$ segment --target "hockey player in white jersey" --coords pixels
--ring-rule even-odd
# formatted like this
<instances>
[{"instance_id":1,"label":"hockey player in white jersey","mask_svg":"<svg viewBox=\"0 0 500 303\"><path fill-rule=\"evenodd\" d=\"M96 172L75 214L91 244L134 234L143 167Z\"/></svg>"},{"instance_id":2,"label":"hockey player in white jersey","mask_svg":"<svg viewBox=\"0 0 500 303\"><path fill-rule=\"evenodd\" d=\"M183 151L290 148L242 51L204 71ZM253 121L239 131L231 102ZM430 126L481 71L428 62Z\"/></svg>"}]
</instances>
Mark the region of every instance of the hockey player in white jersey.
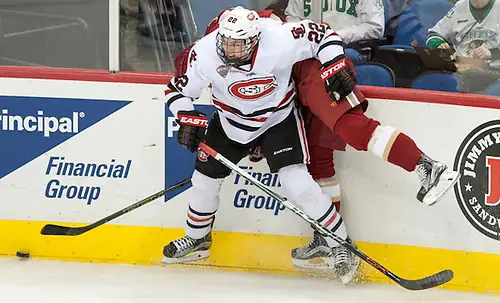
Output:
<instances>
[{"instance_id":1,"label":"hockey player in white jersey","mask_svg":"<svg viewBox=\"0 0 500 303\"><path fill-rule=\"evenodd\" d=\"M329 24L342 39L345 44L349 44L361 40L382 39L385 27L384 18L384 10L382 0L321 0L322 4L323 21ZM311 0L289 0L288 5L285 11L287 21L295 22L309 18L311 11Z\"/></svg>"},{"instance_id":2,"label":"hockey player in white jersey","mask_svg":"<svg viewBox=\"0 0 500 303\"><path fill-rule=\"evenodd\" d=\"M200 39L189 52L189 67L184 75L174 77L165 92L166 102L180 125L178 136L179 143L192 152L197 151L200 140L204 140L207 144L235 163L247 155L250 148L260 145L272 172L277 172L287 197L294 201L311 217L340 237L350 242L343 220L329 197L325 194L307 171L306 165L309 161L308 147L302 117L295 104L295 90L291 75L293 63L316 56L321 62L323 67L318 71L325 81L326 90L344 97L354 89L356 77L347 62L339 36L326 26L309 21L297 23L285 23L269 19L261 19L256 12L237 7L225 13L221 16L218 30ZM164 248L164 263L178 263L208 258L211 241L211 229L219 204L219 193L223 180L231 173L228 168L199 151L190 191L186 230L186 236L171 242ZM313 248L317 257L331 257L336 274L346 282L351 280L359 264L359 259L351 253L335 259L337 251L345 255L345 250L337 250L338 243L329 238L323 238ZM202 89L212 86L212 98L217 111L206 130L207 118L193 107L192 100L199 97Z\"/></svg>"},{"instance_id":3,"label":"hockey player in white jersey","mask_svg":"<svg viewBox=\"0 0 500 303\"><path fill-rule=\"evenodd\" d=\"M450 48L450 45L454 46L457 56L464 56L486 60L491 60L491 65L500 66L500 41L499 37L500 11L500 4L493 0L465 0L463 1L458 1L452 9L433 27L429 29L426 45L431 48Z\"/></svg>"}]
</instances>

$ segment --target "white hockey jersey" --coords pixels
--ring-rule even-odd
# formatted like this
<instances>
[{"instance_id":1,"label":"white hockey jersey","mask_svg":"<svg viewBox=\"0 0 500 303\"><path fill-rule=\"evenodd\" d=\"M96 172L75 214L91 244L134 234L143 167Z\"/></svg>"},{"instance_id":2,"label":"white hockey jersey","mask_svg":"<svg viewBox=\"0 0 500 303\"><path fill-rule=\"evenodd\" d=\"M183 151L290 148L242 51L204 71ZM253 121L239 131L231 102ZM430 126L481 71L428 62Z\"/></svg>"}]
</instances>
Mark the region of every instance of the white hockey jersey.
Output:
<instances>
[{"instance_id":1,"label":"white hockey jersey","mask_svg":"<svg viewBox=\"0 0 500 303\"><path fill-rule=\"evenodd\" d=\"M322 15L322 21L328 23L332 29L336 31L340 36L345 44L347 44L361 40L368 39L382 39L385 27L384 10L382 0L323 0ZM311 15L311 0L289 0L288 5L285 11L287 21L298 21L306 19Z\"/></svg>"},{"instance_id":2,"label":"white hockey jersey","mask_svg":"<svg viewBox=\"0 0 500 303\"><path fill-rule=\"evenodd\" d=\"M252 64L236 67L225 65L216 52L216 31L200 39L191 50L189 56L189 66L186 73L180 77L174 77L165 92L165 100L174 116L181 110L193 110L192 100L199 97L203 89L211 85L213 102L218 111L222 126L226 134L231 140L244 144L254 140L268 129L282 121L289 115L295 105L295 90L291 75L292 67L296 62L315 57L324 63L344 53L340 37L325 26L309 21L297 23L287 23L265 18L260 19L262 30L259 43L252 56Z\"/></svg>"},{"instance_id":3,"label":"white hockey jersey","mask_svg":"<svg viewBox=\"0 0 500 303\"><path fill-rule=\"evenodd\" d=\"M469 1L458 1L455 5L435 26L429 29L428 37L426 42L429 47L440 44L444 41L454 45L456 50L456 55L467 56L470 54L471 50L484 44L489 49L500 48L499 34L500 30L499 26L500 22L500 4L494 0L490 0L490 7L485 7L485 15L481 21L476 11L469 3Z\"/></svg>"}]
</instances>

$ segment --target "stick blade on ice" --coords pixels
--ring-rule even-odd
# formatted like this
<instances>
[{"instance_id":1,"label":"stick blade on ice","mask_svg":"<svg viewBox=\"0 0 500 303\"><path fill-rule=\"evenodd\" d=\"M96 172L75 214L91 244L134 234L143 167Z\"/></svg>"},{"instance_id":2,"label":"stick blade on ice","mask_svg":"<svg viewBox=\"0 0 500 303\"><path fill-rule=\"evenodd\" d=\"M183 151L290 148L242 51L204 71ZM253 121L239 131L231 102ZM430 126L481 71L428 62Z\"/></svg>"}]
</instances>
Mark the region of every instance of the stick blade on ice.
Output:
<instances>
[{"instance_id":1,"label":"stick blade on ice","mask_svg":"<svg viewBox=\"0 0 500 303\"><path fill-rule=\"evenodd\" d=\"M428 277L417 280L403 280L398 283L403 287L410 290L422 290L431 288L439 286L448 282L452 280L454 276L454 274L452 270L447 269Z\"/></svg>"}]
</instances>

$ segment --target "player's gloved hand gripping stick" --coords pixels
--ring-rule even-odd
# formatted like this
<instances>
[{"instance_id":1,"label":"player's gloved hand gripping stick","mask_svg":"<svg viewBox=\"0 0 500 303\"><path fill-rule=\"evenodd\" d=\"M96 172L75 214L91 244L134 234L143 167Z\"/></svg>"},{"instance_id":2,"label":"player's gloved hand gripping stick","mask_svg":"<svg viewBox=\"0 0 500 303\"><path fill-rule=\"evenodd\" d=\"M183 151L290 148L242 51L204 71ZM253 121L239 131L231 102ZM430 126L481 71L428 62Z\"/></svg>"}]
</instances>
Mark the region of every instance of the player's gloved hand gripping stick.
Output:
<instances>
[{"instance_id":1,"label":"player's gloved hand gripping stick","mask_svg":"<svg viewBox=\"0 0 500 303\"><path fill-rule=\"evenodd\" d=\"M419 290L431 288L441 285L450 281L453 277L453 272L450 270L445 270L430 276L416 280L409 280L403 279L396 275L362 252L354 246L336 235L330 230L325 228L316 221L311 218L300 209L290 202L264 185L259 181L213 149L201 141L200 146L201 150L221 163L230 169L234 171L272 197L317 229L317 231L324 235L332 238L355 254L360 258L381 272L396 283L405 288L411 290Z\"/></svg>"}]
</instances>

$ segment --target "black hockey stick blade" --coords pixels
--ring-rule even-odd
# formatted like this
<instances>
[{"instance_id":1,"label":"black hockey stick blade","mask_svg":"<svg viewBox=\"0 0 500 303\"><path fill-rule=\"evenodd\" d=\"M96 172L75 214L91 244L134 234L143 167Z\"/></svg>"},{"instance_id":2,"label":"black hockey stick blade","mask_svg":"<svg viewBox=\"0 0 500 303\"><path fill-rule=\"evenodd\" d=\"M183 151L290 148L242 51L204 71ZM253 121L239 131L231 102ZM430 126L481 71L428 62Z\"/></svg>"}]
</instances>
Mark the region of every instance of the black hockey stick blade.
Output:
<instances>
[{"instance_id":1,"label":"black hockey stick blade","mask_svg":"<svg viewBox=\"0 0 500 303\"><path fill-rule=\"evenodd\" d=\"M42 229L41 232L42 235L53 235L70 236L74 236L79 235L84 233L108 222L131 211L151 202L163 196L168 193L181 187L189 183L192 179L188 178L170 187L152 195L127 207L112 214L104 218L89 225L84 226L80 227L72 227L50 224L45 225Z\"/></svg>"},{"instance_id":2,"label":"black hockey stick blade","mask_svg":"<svg viewBox=\"0 0 500 303\"><path fill-rule=\"evenodd\" d=\"M446 283L452 280L454 276L453 271L448 269L435 274L428 277L416 280L408 280L402 279L397 283L408 290L422 290L436 287Z\"/></svg>"},{"instance_id":3,"label":"black hockey stick blade","mask_svg":"<svg viewBox=\"0 0 500 303\"><path fill-rule=\"evenodd\" d=\"M81 227L72 227L57 225L51 224L47 224L42 228L41 233L43 235L63 235L72 236L79 235L93 228L89 225Z\"/></svg>"}]
</instances>

